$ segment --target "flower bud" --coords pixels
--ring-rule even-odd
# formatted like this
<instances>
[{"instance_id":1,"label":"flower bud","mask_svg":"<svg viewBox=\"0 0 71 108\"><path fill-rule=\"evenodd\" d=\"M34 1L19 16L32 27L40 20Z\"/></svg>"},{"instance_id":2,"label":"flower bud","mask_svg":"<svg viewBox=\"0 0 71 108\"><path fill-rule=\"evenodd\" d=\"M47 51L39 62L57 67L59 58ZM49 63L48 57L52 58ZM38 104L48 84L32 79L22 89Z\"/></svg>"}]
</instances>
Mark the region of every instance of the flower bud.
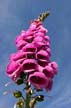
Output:
<instances>
[{"instance_id":1,"label":"flower bud","mask_svg":"<svg viewBox=\"0 0 71 108\"><path fill-rule=\"evenodd\" d=\"M40 95L36 97L36 99L39 103L40 102L44 101L44 96L42 95Z\"/></svg>"},{"instance_id":2,"label":"flower bud","mask_svg":"<svg viewBox=\"0 0 71 108\"><path fill-rule=\"evenodd\" d=\"M13 92L14 97L18 98L22 97L22 93L19 91L17 90Z\"/></svg>"},{"instance_id":3,"label":"flower bud","mask_svg":"<svg viewBox=\"0 0 71 108\"><path fill-rule=\"evenodd\" d=\"M18 85L24 84L23 83L23 79L20 78L18 79L14 82Z\"/></svg>"}]
</instances>

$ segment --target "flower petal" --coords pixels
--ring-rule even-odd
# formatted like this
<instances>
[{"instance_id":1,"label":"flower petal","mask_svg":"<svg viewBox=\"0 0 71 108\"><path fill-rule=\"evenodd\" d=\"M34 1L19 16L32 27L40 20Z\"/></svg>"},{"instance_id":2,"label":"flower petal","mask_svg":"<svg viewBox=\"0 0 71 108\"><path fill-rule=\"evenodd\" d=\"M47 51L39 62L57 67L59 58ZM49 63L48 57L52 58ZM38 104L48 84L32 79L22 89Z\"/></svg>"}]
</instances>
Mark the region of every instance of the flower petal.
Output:
<instances>
[{"instance_id":1,"label":"flower petal","mask_svg":"<svg viewBox=\"0 0 71 108\"><path fill-rule=\"evenodd\" d=\"M47 66L43 69L43 72L45 75L46 76L49 78L53 78L54 77L54 73L52 68L53 67Z\"/></svg>"},{"instance_id":2,"label":"flower petal","mask_svg":"<svg viewBox=\"0 0 71 108\"><path fill-rule=\"evenodd\" d=\"M24 72L30 72L34 71L38 69L38 66L35 60L33 59L26 59L25 61L24 59L23 66Z\"/></svg>"},{"instance_id":3,"label":"flower petal","mask_svg":"<svg viewBox=\"0 0 71 108\"><path fill-rule=\"evenodd\" d=\"M13 61L12 61L8 64L7 69L7 70L6 74L14 80L15 80L19 77L21 72L22 72L22 68L21 67L17 62Z\"/></svg>"},{"instance_id":4,"label":"flower petal","mask_svg":"<svg viewBox=\"0 0 71 108\"><path fill-rule=\"evenodd\" d=\"M36 87L43 88L47 85L48 81L47 77L42 73L40 72L36 72L34 73L29 75L29 82L31 83Z\"/></svg>"}]
</instances>

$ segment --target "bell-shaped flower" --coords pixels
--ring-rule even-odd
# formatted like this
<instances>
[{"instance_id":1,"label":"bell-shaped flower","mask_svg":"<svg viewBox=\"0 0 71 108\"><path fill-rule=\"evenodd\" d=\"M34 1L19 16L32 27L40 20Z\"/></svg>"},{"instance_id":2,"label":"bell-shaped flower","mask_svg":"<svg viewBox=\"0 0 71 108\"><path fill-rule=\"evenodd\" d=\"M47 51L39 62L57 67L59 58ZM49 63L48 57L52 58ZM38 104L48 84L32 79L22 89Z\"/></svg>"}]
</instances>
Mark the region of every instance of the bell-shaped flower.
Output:
<instances>
[{"instance_id":1,"label":"bell-shaped flower","mask_svg":"<svg viewBox=\"0 0 71 108\"><path fill-rule=\"evenodd\" d=\"M16 45L18 49L19 50L20 50L28 43L24 40L19 40L16 44Z\"/></svg>"},{"instance_id":2,"label":"bell-shaped flower","mask_svg":"<svg viewBox=\"0 0 71 108\"><path fill-rule=\"evenodd\" d=\"M16 37L16 44L21 40L23 40L23 36L20 35Z\"/></svg>"},{"instance_id":3,"label":"bell-shaped flower","mask_svg":"<svg viewBox=\"0 0 71 108\"><path fill-rule=\"evenodd\" d=\"M41 51L37 52L36 56L37 60L45 61L49 61L50 58L49 57L48 53L44 50L39 50Z\"/></svg>"},{"instance_id":4,"label":"bell-shaped flower","mask_svg":"<svg viewBox=\"0 0 71 108\"><path fill-rule=\"evenodd\" d=\"M58 64L54 61L48 64L48 65L52 67L53 69L54 74L57 74L58 68Z\"/></svg>"},{"instance_id":5,"label":"bell-shaped flower","mask_svg":"<svg viewBox=\"0 0 71 108\"><path fill-rule=\"evenodd\" d=\"M34 38L35 43L36 42L39 41L40 42L44 42L44 37L38 36Z\"/></svg>"},{"instance_id":6,"label":"bell-shaped flower","mask_svg":"<svg viewBox=\"0 0 71 108\"><path fill-rule=\"evenodd\" d=\"M34 37L34 32L32 32L29 30L26 31L26 37L25 35L24 40L28 42L29 43L31 43L33 41Z\"/></svg>"},{"instance_id":7,"label":"bell-shaped flower","mask_svg":"<svg viewBox=\"0 0 71 108\"><path fill-rule=\"evenodd\" d=\"M43 37L45 38L45 41L50 43L50 37L48 36Z\"/></svg>"},{"instance_id":8,"label":"bell-shaped flower","mask_svg":"<svg viewBox=\"0 0 71 108\"><path fill-rule=\"evenodd\" d=\"M35 37L39 36L44 37L46 35L42 32L38 32L38 30L35 34Z\"/></svg>"},{"instance_id":9,"label":"bell-shaped flower","mask_svg":"<svg viewBox=\"0 0 71 108\"><path fill-rule=\"evenodd\" d=\"M24 72L28 72L26 73L31 72L38 70L38 65L36 61L37 60L31 59L26 59L25 61L24 59L23 66Z\"/></svg>"},{"instance_id":10,"label":"bell-shaped flower","mask_svg":"<svg viewBox=\"0 0 71 108\"><path fill-rule=\"evenodd\" d=\"M34 72L34 73L29 75L29 77L28 81L37 89L45 88L48 82L48 80L46 76L41 72Z\"/></svg>"},{"instance_id":11,"label":"bell-shaped flower","mask_svg":"<svg viewBox=\"0 0 71 108\"><path fill-rule=\"evenodd\" d=\"M25 53L23 51L19 51L16 53L11 54L10 59L12 61L18 61L16 62L21 63L27 58Z\"/></svg>"},{"instance_id":12,"label":"bell-shaped flower","mask_svg":"<svg viewBox=\"0 0 71 108\"><path fill-rule=\"evenodd\" d=\"M43 47L47 46L48 45L44 42L37 40L39 41L33 41L33 43L36 47L38 50L42 48Z\"/></svg>"},{"instance_id":13,"label":"bell-shaped flower","mask_svg":"<svg viewBox=\"0 0 71 108\"><path fill-rule=\"evenodd\" d=\"M45 50L48 54L50 58L51 55L51 48L47 46L46 47L42 47L42 50Z\"/></svg>"},{"instance_id":14,"label":"bell-shaped flower","mask_svg":"<svg viewBox=\"0 0 71 108\"><path fill-rule=\"evenodd\" d=\"M49 62L50 61L44 60L37 60L38 64L43 67L47 66Z\"/></svg>"},{"instance_id":15,"label":"bell-shaped flower","mask_svg":"<svg viewBox=\"0 0 71 108\"><path fill-rule=\"evenodd\" d=\"M8 64L7 69L7 73L6 71L7 76L11 77L14 81L15 80L19 77L21 72L22 72L22 66L16 62L14 61L12 61Z\"/></svg>"},{"instance_id":16,"label":"bell-shaped flower","mask_svg":"<svg viewBox=\"0 0 71 108\"><path fill-rule=\"evenodd\" d=\"M32 43L28 43L25 47L24 46L22 50L25 52L31 52L36 53L37 50L36 46Z\"/></svg>"},{"instance_id":17,"label":"bell-shaped flower","mask_svg":"<svg viewBox=\"0 0 71 108\"><path fill-rule=\"evenodd\" d=\"M53 68L52 67L47 65L43 70L43 72L45 75L45 76L49 78L53 78L54 76Z\"/></svg>"}]
</instances>

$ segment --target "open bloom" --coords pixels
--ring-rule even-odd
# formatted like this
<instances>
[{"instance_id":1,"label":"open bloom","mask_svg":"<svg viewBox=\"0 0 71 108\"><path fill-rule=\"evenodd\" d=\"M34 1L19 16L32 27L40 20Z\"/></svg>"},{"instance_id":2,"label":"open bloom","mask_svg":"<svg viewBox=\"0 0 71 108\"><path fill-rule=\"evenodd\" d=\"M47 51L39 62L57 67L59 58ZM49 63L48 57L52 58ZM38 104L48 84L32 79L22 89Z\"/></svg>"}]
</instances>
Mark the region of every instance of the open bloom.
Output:
<instances>
[{"instance_id":1,"label":"open bloom","mask_svg":"<svg viewBox=\"0 0 71 108\"><path fill-rule=\"evenodd\" d=\"M20 50L28 43L24 40L19 40L16 44L16 45L18 49L19 50Z\"/></svg>"},{"instance_id":2,"label":"open bloom","mask_svg":"<svg viewBox=\"0 0 71 108\"><path fill-rule=\"evenodd\" d=\"M28 59L24 60L23 64L23 68L24 72L30 72L38 70L38 66L37 62L33 59Z\"/></svg>"},{"instance_id":3,"label":"open bloom","mask_svg":"<svg viewBox=\"0 0 71 108\"><path fill-rule=\"evenodd\" d=\"M25 52L34 52L34 54L37 50L36 46L32 43L28 43L25 47L24 46L22 50Z\"/></svg>"},{"instance_id":4,"label":"open bloom","mask_svg":"<svg viewBox=\"0 0 71 108\"><path fill-rule=\"evenodd\" d=\"M47 65L43 70L43 72L45 75L46 76L49 78L53 78L54 76L54 72L53 68Z\"/></svg>"},{"instance_id":5,"label":"open bloom","mask_svg":"<svg viewBox=\"0 0 71 108\"><path fill-rule=\"evenodd\" d=\"M22 68L21 65L20 65L16 62L14 61L12 61L8 64L7 69L7 70L6 74L14 80L15 80L19 77L21 72L22 72Z\"/></svg>"},{"instance_id":6,"label":"open bloom","mask_svg":"<svg viewBox=\"0 0 71 108\"><path fill-rule=\"evenodd\" d=\"M26 54L22 51L19 51L16 53L11 54L10 59L11 61L15 61L21 64L26 58Z\"/></svg>"},{"instance_id":7,"label":"open bloom","mask_svg":"<svg viewBox=\"0 0 71 108\"><path fill-rule=\"evenodd\" d=\"M43 73L39 72L35 72L35 73L29 75L29 79L28 80L31 84L35 86L35 88L40 89L46 87L47 83L48 83L48 79L47 78Z\"/></svg>"},{"instance_id":8,"label":"open bloom","mask_svg":"<svg viewBox=\"0 0 71 108\"><path fill-rule=\"evenodd\" d=\"M45 61L49 61L49 57L48 53L44 50L39 50L41 51L37 52L36 57L38 60Z\"/></svg>"},{"instance_id":9,"label":"open bloom","mask_svg":"<svg viewBox=\"0 0 71 108\"><path fill-rule=\"evenodd\" d=\"M56 73L57 75L58 69L58 65L54 60L52 63L51 61L48 65L52 67L55 75Z\"/></svg>"}]
</instances>

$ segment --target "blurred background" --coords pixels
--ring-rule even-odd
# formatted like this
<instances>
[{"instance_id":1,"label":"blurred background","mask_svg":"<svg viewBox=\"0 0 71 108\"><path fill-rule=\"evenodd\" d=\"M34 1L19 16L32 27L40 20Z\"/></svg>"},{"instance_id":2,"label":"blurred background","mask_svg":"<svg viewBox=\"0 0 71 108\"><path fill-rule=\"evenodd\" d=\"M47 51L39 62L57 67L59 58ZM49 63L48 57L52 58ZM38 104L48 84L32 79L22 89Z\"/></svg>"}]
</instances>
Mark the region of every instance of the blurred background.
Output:
<instances>
[{"instance_id":1,"label":"blurred background","mask_svg":"<svg viewBox=\"0 0 71 108\"><path fill-rule=\"evenodd\" d=\"M13 53L17 51L17 49L15 45L15 40L16 36L20 34L21 30L25 30L28 29L30 22L30 20L32 20L38 17L40 13L50 10L51 11L51 15L45 20L44 25L48 30L49 31L48 34L50 36L51 42L52 55L51 59L57 62L59 66L59 74L55 77L52 91L49 93L44 92L45 96L45 101L37 104L37 108L71 108L71 0L0 0L0 108L13 108L14 104L18 100L14 98L12 94L13 90L18 89L19 89L19 87L18 87L13 83L7 87L4 86L6 82L12 81L11 79L6 76L5 71L6 73L6 68L9 61L9 57L11 53ZM5 91L9 91L10 92L6 95L3 95L4 90ZM46 97L50 94L51 98ZM20 90L22 88L20 85Z\"/></svg>"}]
</instances>

